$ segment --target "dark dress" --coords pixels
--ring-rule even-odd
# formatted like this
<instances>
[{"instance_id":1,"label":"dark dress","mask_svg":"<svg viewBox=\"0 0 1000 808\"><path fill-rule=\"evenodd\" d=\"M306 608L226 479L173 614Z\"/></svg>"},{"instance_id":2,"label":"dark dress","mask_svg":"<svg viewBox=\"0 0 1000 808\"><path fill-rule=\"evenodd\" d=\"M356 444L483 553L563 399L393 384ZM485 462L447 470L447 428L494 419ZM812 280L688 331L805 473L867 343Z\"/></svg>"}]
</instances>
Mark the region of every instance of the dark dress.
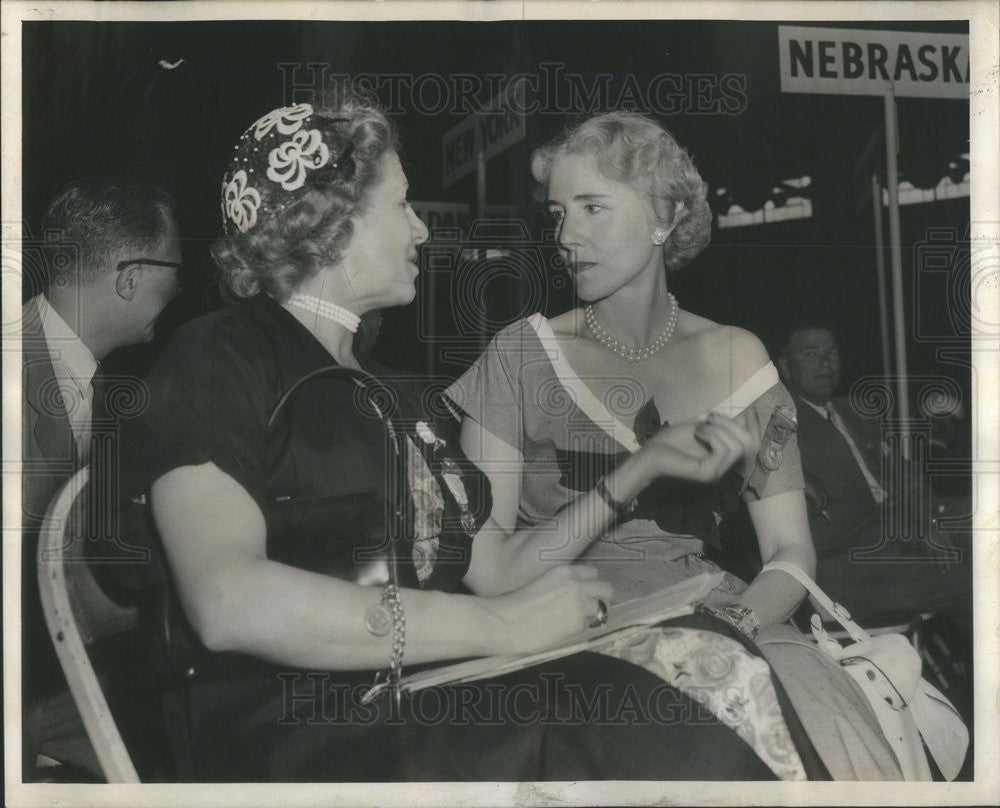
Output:
<instances>
[{"instance_id":1,"label":"dark dress","mask_svg":"<svg viewBox=\"0 0 1000 808\"><path fill-rule=\"evenodd\" d=\"M210 654L196 641L175 608L172 613L164 716L180 779L200 781L392 781L396 780L773 779L771 772L737 735L680 692L639 667L603 655L585 653L489 681L424 691L403 699L400 715L387 695L362 707L357 694L372 682L373 672L303 671L231 654ZM376 569L386 533L387 433L373 403L407 435L409 483L402 574L406 585L450 591L461 585L473 539L491 505L486 480L458 452L457 428L414 381L366 362L364 367L386 385L368 399L354 383L322 375L301 386L270 427L267 422L283 393L305 375L332 364L329 354L297 320L272 300L259 298L192 322L179 331L149 377L150 409L126 438L132 453L124 456L123 493L134 498L131 526L143 521L141 492L170 469L212 461L247 490L266 516L268 557L356 581ZM824 774L793 715L790 720L802 756L815 776ZM154 586L163 576L161 562L148 565L132 585ZM726 632L706 615L681 619ZM154 560L162 557L153 539Z\"/></svg>"}]
</instances>

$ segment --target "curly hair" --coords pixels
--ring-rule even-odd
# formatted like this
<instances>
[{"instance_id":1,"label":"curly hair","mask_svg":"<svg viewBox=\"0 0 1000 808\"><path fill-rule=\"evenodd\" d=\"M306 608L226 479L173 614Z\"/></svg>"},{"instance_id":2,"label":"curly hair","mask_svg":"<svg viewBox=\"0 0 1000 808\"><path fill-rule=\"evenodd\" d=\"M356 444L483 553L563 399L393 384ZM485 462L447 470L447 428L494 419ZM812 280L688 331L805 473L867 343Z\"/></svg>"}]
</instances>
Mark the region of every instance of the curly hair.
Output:
<instances>
[{"instance_id":1,"label":"curly hair","mask_svg":"<svg viewBox=\"0 0 1000 808\"><path fill-rule=\"evenodd\" d=\"M311 182L306 191L271 216L260 221L248 232L224 237L212 245L211 254L220 271L220 286L225 297L230 300L251 297L263 292L280 301L286 300L302 283L326 265L336 263L352 237L354 217L364 211L369 192L381 180L383 156L398 151L398 135L394 126L372 98L349 88L342 88L335 95L335 102L315 106L315 116L328 119L322 126L325 137L348 141L352 146L353 173L330 182Z\"/></svg>"},{"instance_id":2,"label":"curly hair","mask_svg":"<svg viewBox=\"0 0 1000 808\"><path fill-rule=\"evenodd\" d=\"M631 185L647 195L657 219L667 226L674 225L670 236L663 246L664 262L668 271L681 269L701 252L710 242L712 216L707 200L707 187L687 151L660 125L644 115L630 112L612 112L593 117L571 127L533 152L531 165L532 175L540 185L539 192L544 195L553 162L561 154L593 154L598 170L607 179Z\"/></svg>"}]
</instances>

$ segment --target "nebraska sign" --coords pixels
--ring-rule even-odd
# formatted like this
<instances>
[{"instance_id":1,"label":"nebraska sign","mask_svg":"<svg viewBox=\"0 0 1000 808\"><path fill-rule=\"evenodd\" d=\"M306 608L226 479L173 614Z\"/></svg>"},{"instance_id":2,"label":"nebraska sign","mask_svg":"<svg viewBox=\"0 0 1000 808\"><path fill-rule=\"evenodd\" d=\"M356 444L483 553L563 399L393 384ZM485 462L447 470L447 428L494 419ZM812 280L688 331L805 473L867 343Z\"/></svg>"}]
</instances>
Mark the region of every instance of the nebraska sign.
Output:
<instances>
[{"instance_id":1,"label":"nebraska sign","mask_svg":"<svg viewBox=\"0 0 1000 808\"><path fill-rule=\"evenodd\" d=\"M882 95L890 80L896 97L914 97L968 99L970 54L968 36L964 34L778 26L781 92L859 95Z\"/></svg>"}]
</instances>

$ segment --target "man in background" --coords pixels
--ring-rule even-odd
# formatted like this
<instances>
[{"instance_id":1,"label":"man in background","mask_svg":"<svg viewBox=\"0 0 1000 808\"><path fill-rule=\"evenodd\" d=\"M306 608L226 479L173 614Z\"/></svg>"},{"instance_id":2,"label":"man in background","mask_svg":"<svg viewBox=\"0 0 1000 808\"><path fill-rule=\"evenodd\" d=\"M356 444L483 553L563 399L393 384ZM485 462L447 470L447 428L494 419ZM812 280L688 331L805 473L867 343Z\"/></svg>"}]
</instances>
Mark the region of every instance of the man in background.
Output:
<instances>
[{"instance_id":1,"label":"man in background","mask_svg":"<svg viewBox=\"0 0 1000 808\"><path fill-rule=\"evenodd\" d=\"M49 275L46 291L24 303L22 311L22 639L25 779L33 778L38 754L91 771L97 765L57 662L44 622L38 594L36 564L38 528L50 502L62 485L91 459L95 424L106 423L108 412L99 362L117 348L152 340L157 317L179 290L180 246L172 199L163 191L146 183L102 178L88 178L71 182L52 199L43 217L43 251Z\"/></svg>"},{"instance_id":2,"label":"man in background","mask_svg":"<svg viewBox=\"0 0 1000 808\"><path fill-rule=\"evenodd\" d=\"M971 632L971 574L963 563L943 563L928 538L933 536L928 491L893 490L883 476L884 459L889 459L879 420L859 415L844 397L835 395L840 381L840 356L836 337L827 327L799 327L789 334L778 360L779 371L797 406L798 442L806 484L810 526L817 553L817 582L834 600L842 603L861 624L910 619L923 612L940 612L952 618L965 635ZM900 512L890 504L917 510L926 505L927 514L910 513L916 517L910 524L924 527L923 537L902 541L891 533L895 527L887 514ZM915 476L918 486L927 484L924 473Z\"/></svg>"}]
</instances>

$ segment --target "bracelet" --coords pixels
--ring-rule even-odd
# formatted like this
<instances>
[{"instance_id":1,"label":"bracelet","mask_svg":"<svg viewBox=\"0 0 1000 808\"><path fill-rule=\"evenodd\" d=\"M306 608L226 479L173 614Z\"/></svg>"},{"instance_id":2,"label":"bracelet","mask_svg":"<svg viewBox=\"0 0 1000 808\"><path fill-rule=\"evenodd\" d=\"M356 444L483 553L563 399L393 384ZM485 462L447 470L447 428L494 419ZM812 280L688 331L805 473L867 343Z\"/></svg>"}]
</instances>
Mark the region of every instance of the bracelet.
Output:
<instances>
[{"instance_id":1,"label":"bracelet","mask_svg":"<svg viewBox=\"0 0 1000 808\"><path fill-rule=\"evenodd\" d=\"M617 501L608 489L605 476L598 480L595 489L608 506L616 515L619 518L630 516L635 510L638 503L637 499L633 499L629 504L623 504Z\"/></svg>"},{"instance_id":2,"label":"bracelet","mask_svg":"<svg viewBox=\"0 0 1000 808\"><path fill-rule=\"evenodd\" d=\"M730 605L720 609L710 609L712 614L731 625L738 631L753 640L758 634L760 627L759 620L752 608L746 606Z\"/></svg>"},{"instance_id":3,"label":"bracelet","mask_svg":"<svg viewBox=\"0 0 1000 808\"><path fill-rule=\"evenodd\" d=\"M398 707L401 698L400 683L402 668L402 661L405 645L405 618L399 595L398 588L392 583L387 583L382 596L382 606L388 606L391 612L393 621L392 652L389 671L389 681Z\"/></svg>"},{"instance_id":4,"label":"bracelet","mask_svg":"<svg viewBox=\"0 0 1000 808\"><path fill-rule=\"evenodd\" d=\"M392 650L387 680L379 682L381 675L376 676L376 680L372 687L361 697L361 704L367 704L387 686L391 688L398 709L401 701L401 686L402 660L405 647L405 617L398 590L395 584L390 582L385 584L380 603L372 607L366 612L365 619L367 631L376 636L384 636L389 633L390 624L392 629Z\"/></svg>"}]
</instances>

